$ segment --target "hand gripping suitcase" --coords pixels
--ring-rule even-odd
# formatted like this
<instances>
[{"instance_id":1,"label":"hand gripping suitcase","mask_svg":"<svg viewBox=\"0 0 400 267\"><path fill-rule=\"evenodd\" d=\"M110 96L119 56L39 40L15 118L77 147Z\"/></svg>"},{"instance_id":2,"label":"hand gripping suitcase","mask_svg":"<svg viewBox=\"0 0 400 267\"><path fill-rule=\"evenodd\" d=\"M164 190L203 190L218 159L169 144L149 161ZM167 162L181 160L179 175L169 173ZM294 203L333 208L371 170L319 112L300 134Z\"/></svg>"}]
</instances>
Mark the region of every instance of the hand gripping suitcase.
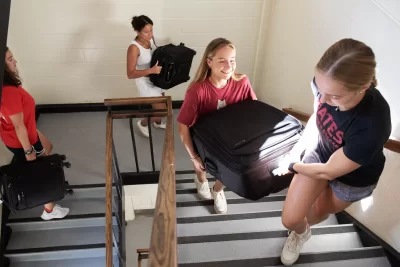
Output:
<instances>
[{"instance_id":1,"label":"hand gripping suitcase","mask_svg":"<svg viewBox=\"0 0 400 267\"><path fill-rule=\"evenodd\" d=\"M63 162L67 159L64 155L56 154L51 155L38 157L35 161L23 162L17 161L13 163L0 167L0 173L3 190L2 194L3 200L9 207L12 212L16 212L63 199L66 194L74 194L65 179L64 171L64 167L70 168L70 162Z\"/></svg>"},{"instance_id":2,"label":"hand gripping suitcase","mask_svg":"<svg viewBox=\"0 0 400 267\"><path fill-rule=\"evenodd\" d=\"M257 200L272 193L278 192L288 187L294 175L272 176L272 171L277 168L280 160L289 152L299 139L304 127L297 119L269 105L257 100L246 100L239 103L230 105L209 114L200 119L191 129L194 145L205 166L206 170L227 187L238 195L251 200Z\"/></svg>"},{"instance_id":3,"label":"hand gripping suitcase","mask_svg":"<svg viewBox=\"0 0 400 267\"><path fill-rule=\"evenodd\" d=\"M187 47L181 42L180 45L176 45L170 44L163 46L158 47L154 52L152 56L151 65L153 67L158 60L158 65L162 67L160 74L153 74L149 75L150 81L156 86L166 90L170 89L182 83L186 82L190 80L190 76L189 75L193 59L197 51Z\"/></svg>"}]
</instances>

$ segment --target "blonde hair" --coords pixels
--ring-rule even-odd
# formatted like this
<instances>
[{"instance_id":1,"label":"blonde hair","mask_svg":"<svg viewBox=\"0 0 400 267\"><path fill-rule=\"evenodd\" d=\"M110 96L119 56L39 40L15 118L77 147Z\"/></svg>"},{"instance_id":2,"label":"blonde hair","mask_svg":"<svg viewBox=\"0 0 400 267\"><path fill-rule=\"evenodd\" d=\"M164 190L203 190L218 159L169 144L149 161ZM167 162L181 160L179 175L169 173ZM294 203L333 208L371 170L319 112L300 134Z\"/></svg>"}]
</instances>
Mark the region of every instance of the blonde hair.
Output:
<instances>
[{"instance_id":1,"label":"blonde hair","mask_svg":"<svg viewBox=\"0 0 400 267\"><path fill-rule=\"evenodd\" d=\"M360 90L364 85L372 83L375 88L378 84L376 78L376 74L375 70L376 66L375 56L373 50L368 46L362 42L348 38L339 41L332 45L324 54L316 66L317 69L332 78L344 84L345 87L352 91Z\"/></svg>"},{"instance_id":2,"label":"blonde hair","mask_svg":"<svg viewBox=\"0 0 400 267\"><path fill-rule=\"evenodd\" d=\"M224 38L216 38L209 43L206 48L198 68L194 78L191 84L205 81L207 77L211 76L211 71L207 63L207 59L212 59L215 55L217 50L224 47L228 46L235 50L237 50L236 49L232 42ZM234 72L232 76L232 80L238 81L242 79L246 75L242 74L238 74Z\"/></svg>"}]
</instances>

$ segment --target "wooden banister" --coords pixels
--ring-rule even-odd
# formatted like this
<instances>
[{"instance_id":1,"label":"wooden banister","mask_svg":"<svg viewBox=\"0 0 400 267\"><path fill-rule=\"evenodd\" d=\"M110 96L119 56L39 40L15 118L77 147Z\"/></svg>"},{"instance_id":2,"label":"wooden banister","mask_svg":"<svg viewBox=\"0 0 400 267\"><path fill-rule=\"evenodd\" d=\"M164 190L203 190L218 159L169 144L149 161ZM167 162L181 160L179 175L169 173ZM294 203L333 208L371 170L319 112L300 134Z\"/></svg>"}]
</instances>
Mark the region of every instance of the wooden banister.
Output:
<instances>
[{"instance_id":1,"label":"wooden banister","mask_svg":"<svg viewBox=\"0 0 400 267\"><path fill-rule=\"evenodd\" d=\"M177 246L176 223L176 195L175 172L174 137L172 103L170 96L167 101L168 113L166 132L163 151L156 203L153 222L148 266L153 267L162 267L166 266L173 267L177 267Z\"/></svg>"},{"instance_id":2,"label":"wooden banister","mask_svg":"<svg viewBox=\"0 0 400 267\"><path fill-rule=\"evenodd\" d=\"M142 112L134 111L131 112L127 111L119 112L110 110L107 115L106 134L106 267L112 267L113 265L112 201L113 169L112 161L113 155L113 136L112 132L113 126L113 119L154 116L167 117L167 121L160 173L156 203L151 236L150 250L142 249L137 250L140 260L149 257L148 267L160 267L162 266L177 267L177 247L176 224L176 207L174 142L173 116L172 103L171 97L167 97L124 98L114 99L105 99L104 103L107 107L126 105L143 105L161 103L167 103L167 110L147 110Z\"/></svg>"},{"instance_id":3,"label":"wooden banister","mask_svg":"<svg viewBox=\"0 0 400 267\"><path fill-rule=\"evenodd\" d=\"M299 111L294 110L290 108L283 108L282 110L286 113L293 116L294 117L301 121L306 122L308 121L311 116L311 114L309 114ZM398 153L400 153L400 141L390 139L385 143L384 147L389 150Z\"/></svg>"},{"instance_id":4,"label":"wooden banister","mask_svg":"<svg viewBox=\"0 0 400 267\"><path fill-rule=\"evenodd\" d=\"M132 105L141 105L152 104L163 103L167 103L169 97L165 96L163 97L148 97L128 98L121 98L105 99L104 101L104 105L107 106L111 106Z\"/></svg>"},{"instance_id":5,"label":"wooden banister","mask_svg":"<svg viewBox=\"0 0 400 267\"><path fill-rule=\"evenodd\" d=\"M107 116L106 125L106 197L106 223L105 227L106 237L106 267L113 267L113 249L112 228L113 223L112 220L112 183L113 185L112 177L112 137L113 121L112 116L110 111Z\"/></svg>"}]
</instances>

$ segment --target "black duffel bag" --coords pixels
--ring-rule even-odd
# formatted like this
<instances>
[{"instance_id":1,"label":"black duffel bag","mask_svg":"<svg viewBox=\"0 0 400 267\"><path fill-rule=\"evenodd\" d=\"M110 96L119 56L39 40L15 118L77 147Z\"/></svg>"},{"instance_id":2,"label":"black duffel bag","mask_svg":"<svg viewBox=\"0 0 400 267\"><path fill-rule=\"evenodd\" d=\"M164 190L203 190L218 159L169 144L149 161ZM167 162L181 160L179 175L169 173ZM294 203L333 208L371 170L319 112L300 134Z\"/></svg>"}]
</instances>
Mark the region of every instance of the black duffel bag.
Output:
<instances>
[{"instance_id":1,"label":"black duffel bag","mask_svg":"<svg viewBox=\"0 0 400 267\"><path fill-rule=\"evenodd\" d=\"M160 74L153 74L149 75L150 80L154 85L163 89L170 89L182 83L184 83L190 80L190 76L189 75L193 59L197 51L187 47L182 43L179 45L170 44L166 45L157 47L152 56L151 66L154 66L158 60L158 65L162 67Z\"/></svg>"}]
</instances>

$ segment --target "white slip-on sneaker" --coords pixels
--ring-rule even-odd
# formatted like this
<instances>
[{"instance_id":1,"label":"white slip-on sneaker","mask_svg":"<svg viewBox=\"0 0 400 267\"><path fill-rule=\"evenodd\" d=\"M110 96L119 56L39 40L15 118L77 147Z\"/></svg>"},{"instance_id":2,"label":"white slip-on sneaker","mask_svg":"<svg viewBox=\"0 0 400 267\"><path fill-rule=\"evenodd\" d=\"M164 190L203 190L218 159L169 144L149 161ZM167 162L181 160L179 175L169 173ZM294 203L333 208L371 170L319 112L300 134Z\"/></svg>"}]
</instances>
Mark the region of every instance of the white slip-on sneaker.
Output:
<instances>
[{"instance_id":1,"label":"white slip-on sneaker","mask_svg":"<svg viewBox=\"0 0 400 267\"><path fill-rule=\"evenodd\" d=\"M213 189L211 191L214 201L214 208L217 214L225 214L227 211L227 201L224 194L224 191L222 190L219 192L215 192L213 187Z\"/></svg>"},{"instance_id":2,"label":"white slip-on sneaker","mask_svg":"<svg viewBox=\"0 0 400 267\"><path fill-rule=\"evenodd\" d=\"M148 126L144 126L141 124L141 120L140 119L137 123L137 125L140 131L145 137L149 138L149 133Z\"/></svg>"},{"instance_id":3,"label":"white slip-on sneaker","mask_svg":"<svg viewBox=\"0 0 400 267\"><path fill-rule=\"evenodd\" d=\"M292 265L298 260L300 253L301 250L305 242L309 240L311 236L311 230L308 224L307 225L306 232L300 235L299 235L293 231L289 231L289 236L286 241L283 247L281 257L281 262L285 265Z\"/></svg>"},{"instance_id":4,"label":"white slip-on sneaker","mask_svg":"<svg viewBox=\"0 0 400 267\"><path fill-rule=\"evenodd\" d=\"M212 197L208 182L208 181L201 183L203 182L198 181L197 175L195 175L194 180L195 184L197 188L197 192L200 198L204 200L208 199L212 199Z\"/></svg>"},{"instance_id":5,"label":"white slip-on sneaker","mask_svg":"<svg viewBox=\"0 0 400 267\"><path fill-rule=\"evenodd\" d=\"M153 127L157 129L166 129L166 123L163 121L162 120L160 124L159 124L155 122L153 122Z\"/></svg>"},{"instance_id":6,"label":"white slip-on sneaker","mask_svg":"<svg viewBox=\"0 0 400 267\"><path fill-rule=\"evenodd\" d=\"M65 208L60 206L61 205L56 204L54 207L52 212L50 213L49 213L44 210L41 216L42 219L48 221L46 220L57 219L61 219L68 215L69 211L69 208Z\"/></svg>"}]
</instances>

